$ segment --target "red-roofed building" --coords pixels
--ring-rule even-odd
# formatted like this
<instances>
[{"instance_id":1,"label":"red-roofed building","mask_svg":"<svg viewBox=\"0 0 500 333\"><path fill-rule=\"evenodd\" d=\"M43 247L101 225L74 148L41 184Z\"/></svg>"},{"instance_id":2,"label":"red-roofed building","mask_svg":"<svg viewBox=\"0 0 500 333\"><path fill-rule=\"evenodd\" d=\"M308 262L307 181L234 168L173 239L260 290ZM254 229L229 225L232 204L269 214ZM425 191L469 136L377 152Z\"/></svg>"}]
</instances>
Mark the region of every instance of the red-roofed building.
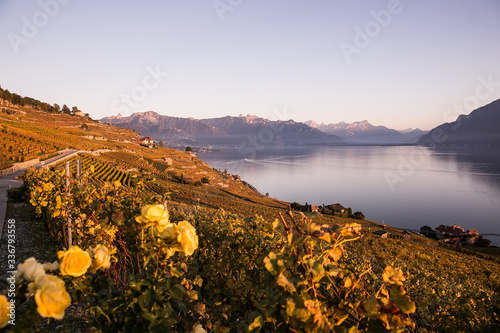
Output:
<instances>
[{"instance_id":1,"label":"red-roofed building","mask_svg":"<svg viewBox=\"0 0 500 333\"><path fill-rule=\"evenodd\" d=\"M337 204L331 204L326 207L331 210L333 211L342 212L346 211L345 210L345 206L344 208L340 203L335 203Z\"/></svg>"},{"instance_id":2,"label":"red-roofed building","mask_svg":"<svg viewBox=\"0 0 500 333\"><path fill-rule=\"evenodd\" d=\"M478 231L474 229L469 229L466 231L462 227L455 225L451 226L441 225L435 229L437 238L439 239L443 239L446 241L452 241L456 242L460 241L463 243L474 244L479 235Z\"/></svg>"},{"instance_id":3,"label":"red-roofed building","mask_svg":"<svg viewBox=\"0 0 500 333\"><path fill-rule=\"evenodd\" d=\"M144 137L140 139L140 145L147 146L145 147L153 148L155 144L153 139L149 137Z\"/></svg>"},{"instance_id":4,"label":"red-roofed building","mask_svg":"<svg viewBox=\"0 0 500 333\"><path fill-rule=\"evenodd\" d=\"M455 236L453 237L461 236L465 234L465 230L461 227L456 225L451 226L441 225L435 229L440 234L444 237L447 236Z\"/></svg>"}]
</instances>

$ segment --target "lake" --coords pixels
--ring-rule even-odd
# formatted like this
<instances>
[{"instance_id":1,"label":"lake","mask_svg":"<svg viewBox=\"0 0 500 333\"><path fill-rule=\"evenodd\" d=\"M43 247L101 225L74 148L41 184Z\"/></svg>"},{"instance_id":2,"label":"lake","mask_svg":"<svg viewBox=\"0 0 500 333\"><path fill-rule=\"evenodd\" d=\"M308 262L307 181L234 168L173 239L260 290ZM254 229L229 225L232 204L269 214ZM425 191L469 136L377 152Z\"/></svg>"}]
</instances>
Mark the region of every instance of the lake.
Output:
<instances>
[{"instance_id":1,"label":"lake","mask_svg":"<svg viewBox=\"0 0 500 333\"><path fill-rule=\"evenodd\" d=\"M199 157L214 167L239 175L262 193L287 201L317 205L339 203L356 211L362 211L367 219L401 228L416 230L425 225L435 228L441 224L458 225L466 229L473 228L493 241L492 245L500 245L500 176L500 148L483 147L477 148L432 148L412 146L359 146L337 147L285 147L261 146L250 151L232 148L217 152L199 153Z\"/></svg>"}]
</instances>

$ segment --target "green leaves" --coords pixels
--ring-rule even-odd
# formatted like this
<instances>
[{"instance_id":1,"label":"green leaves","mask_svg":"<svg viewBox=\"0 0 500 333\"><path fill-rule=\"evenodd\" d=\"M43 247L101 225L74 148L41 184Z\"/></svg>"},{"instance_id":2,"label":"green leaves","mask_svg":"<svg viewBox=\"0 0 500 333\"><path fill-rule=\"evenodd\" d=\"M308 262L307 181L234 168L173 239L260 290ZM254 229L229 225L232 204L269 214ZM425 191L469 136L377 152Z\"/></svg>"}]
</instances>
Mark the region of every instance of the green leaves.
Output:
<instances>
[{"instance_id":1,"label":"green leaves","mask_svg":"<svg viewBox=\"0 0 500 333\"><path fill-rule=\"evenodd\" d=\"M258 331L263 325L264 323L264 319L262 315L258 315L260 316L255 317L253 321L248 327L249 331L252 332Z\"/></svg>"},{"instance_id":2,"label":"green leaves","mask_svg":"<svg viewBox=\"0 0 500 333\"><path fill-rule=\"evenodd\" d=\"M276 280L276 282L279 286L283 287L283 289L289 293L294 293L297 291L293 283L291 283L285 275L284 275L282 271L278 276Z\"/></svg>"},{"instance_id":3,"label":"green leaves","mask_svg":"<svg viewBox=\"0 0 500 333\"><path fill-rule=\"evenodd\" d=\"M377 314L379 312L380 308L378 301L376 297L370 297L364 302L363 303L364 310L366 311L368 315L373 316Z\"/></svg>"},{"instance_id":4,"label":"green leaves","mask_svg":"<svg viewBox=\"0 0 500 333\"><path fill-rule=\"evenodd\" d=\"M307 225L299 228L296 222L291 225L295 226L285 235L287 242L277 251L272 251L262 260L262 267L268 274L265 287L266 291L261 300L256 303L261 315L255 315L249 326L250 330L262 329L271 331L336 332L352 332L370 327L380 331L392 330L399 331L407 327L413 328L414 324L408 315L415 312L416 306L406 294L402 284L406 279L401 269L388 266L384 271L381 278L373 273L370 267L362 273L342 259L344 254L344 243L357 240L351 236L360 233L360 224L349 224L343 227L318 226L309 221ZM365 284L371 275L378 285L383 280L378 292L367 292L377 288Z\"/></svg>"},{"instance_id":5,"label":"green leaves","mask_svg":"<svg viewBox=\"0 0 500 333\"><path fill-rule=\"evenodd\" d=\"M276 275L280 274L285 268L285 262L281 256L279 258L274 252L270 252L268 256L264 259L264 263L266 268L271 274Z\"/></svg>"},{"instance_id":6,"label":"green leaves","mask_svg":"<svg viewBox=\"0 0 500 333\"><path fill-rule=\"evenodd\" d=\"M409 314L413 313L417 310L416 309L415 303L411 301L409 297L405 295L401 296L395 296L394 301L397 306L401 311L402 313Z\"/></svg>"},{"instance_id":7,"label":"green leaves","mask_svg":"<svg viewBox=\"0 0 500 333\"><path fill-rule=\"evenodd\" d=\"M143 294L138 297L138 303L141 308L150 311L156 301L156 295L155 291L151 288L148 288Z\"/></svg>"}]
</instances>

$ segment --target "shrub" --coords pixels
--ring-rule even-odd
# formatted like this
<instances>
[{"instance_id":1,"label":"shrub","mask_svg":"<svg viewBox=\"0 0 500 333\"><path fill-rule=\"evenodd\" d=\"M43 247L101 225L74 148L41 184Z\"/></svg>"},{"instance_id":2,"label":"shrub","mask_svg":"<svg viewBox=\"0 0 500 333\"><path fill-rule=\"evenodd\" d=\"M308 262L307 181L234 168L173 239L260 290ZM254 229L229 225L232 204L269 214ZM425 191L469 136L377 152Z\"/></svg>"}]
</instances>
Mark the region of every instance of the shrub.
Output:
<instances>
[{"instance_id":1,"label":"shrub","mask_svg":"<svg viewBox=\"0 0 500 333\"><path fill-rule=\"evenodd\" d=\"M476 240L475 245L481 247L489 247L491 243L491 240L481 237L483 236L478 236L480 237Z\"/></svg>"},{"instance_id":2,"label":"shrub","mask_svg":"<svg viewBox=\"0 0 500 333\"><path fill-rule=\"evenodd\" d=\"M365 219L365 215L360 211L358 211L353 214L354 219L364 220Z\"/></svg>"}]
</instances>

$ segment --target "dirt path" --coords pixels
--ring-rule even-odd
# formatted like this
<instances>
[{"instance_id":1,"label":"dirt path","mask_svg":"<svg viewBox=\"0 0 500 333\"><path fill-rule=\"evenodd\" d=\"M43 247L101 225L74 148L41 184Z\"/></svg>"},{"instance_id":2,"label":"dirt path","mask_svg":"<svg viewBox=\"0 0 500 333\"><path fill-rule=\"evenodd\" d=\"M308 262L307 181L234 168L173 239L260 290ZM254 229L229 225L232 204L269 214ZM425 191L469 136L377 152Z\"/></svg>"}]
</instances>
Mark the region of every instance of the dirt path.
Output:
<instances>
[{"instance_id":1,"label":"dirt path","mask_svg":"<svg viewBox=\"0 0 500 333\"><path fill-rule=\"evenodd\" d=\"M8 205L4 228L0 242L0 290L6 288L7 284L5 280L9 269L7 261L8 257L8 225L12 223L15 227L15 242L14 247L9 249L15 249L15 255L16 265L23 262L30 257L34 257L41 262L52 262L57 260L57 252L59 245L51 238L45 225L42 221L34 219L31 211L31 207L26 203L19 203L9 202Z\"/></svg>"},{"instance_id":2,"label":"dirt path","mask_svg":"<svg viewBox=\"0 0 500 333\"><path fill-rule=\"evenodd\" d=\"M27 202L15 202L9 201L7 204L7 209L4 228L0 242L0 294L6 294L7 284L7 271L11 270L8 264L8 226L10 220L15 226L15 255L16 265L23 262L30 257L34 257L40 262L54 262L57 258L57 251L61 249L60 245L51 237L43 221L34 218L31 207ZM62 321L52 320L48 325L46 320L39 328L40 332L91 332L96 329L89 328L90 320L84 318L84 314L81 307L72 305L66 310L65 317ZM22 312L18 318L22 321ZM4 333L5 329L0 331Z\"/></svg>"}]
</instances>

